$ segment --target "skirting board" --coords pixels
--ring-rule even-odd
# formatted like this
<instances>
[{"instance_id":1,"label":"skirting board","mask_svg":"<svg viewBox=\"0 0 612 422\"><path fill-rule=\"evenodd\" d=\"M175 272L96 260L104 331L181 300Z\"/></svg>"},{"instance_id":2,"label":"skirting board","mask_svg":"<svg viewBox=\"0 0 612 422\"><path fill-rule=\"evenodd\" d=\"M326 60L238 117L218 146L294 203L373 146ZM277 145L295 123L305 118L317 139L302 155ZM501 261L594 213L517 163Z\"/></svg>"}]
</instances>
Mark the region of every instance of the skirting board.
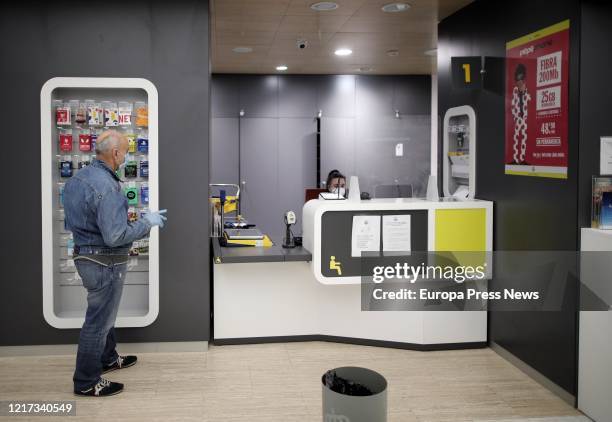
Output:
<instances>
[{"instance_id":1,"label":"skirting board","mask_svg":"<svg viewBox=\"0 0 612 422\"><path fill-rule=\"evenodd\" d=\"M190 342L162 342L140 343L122 343L118 344L117 348L122 354L131 353L162 353L195 352L206 352L208 349L208 341L192 341ZM66 344L64 345L39 345L17 346L4 346L0 347L0 357L33 356L66 355L76 355L77 348L77 344Z\"/></svg>"},{"instance_id":2,"label":"skirting board","mask_svg":"<svg viewBox=\"0 0 612 422\"><path fill-rule=\"evenodd\" d=\"M429 344L419 344L367 339L334 336L322 335L304 335L302 336L287 336L265 337L241 338L213 339L213 344L218 346L227 345L255 344L264 343L294 342L317 341L321 341L370 346L402 349L420 351L454 350L484 348L487 347L487 342Z\"/></svg>"},{"instance_id":3,"label":"skirting board","mask_svg":"<svg viewBox=\"0 0 612 422\"><path fill-rule=\"evenodd\" d=\"M560 387L552 381L535 369L518 358L510 352L495 342L491 341L489 347L500 356L516 367L531 378L556 395L571 406L576 407L577 404L575 396Z\"/></svg>"}]
</instances>

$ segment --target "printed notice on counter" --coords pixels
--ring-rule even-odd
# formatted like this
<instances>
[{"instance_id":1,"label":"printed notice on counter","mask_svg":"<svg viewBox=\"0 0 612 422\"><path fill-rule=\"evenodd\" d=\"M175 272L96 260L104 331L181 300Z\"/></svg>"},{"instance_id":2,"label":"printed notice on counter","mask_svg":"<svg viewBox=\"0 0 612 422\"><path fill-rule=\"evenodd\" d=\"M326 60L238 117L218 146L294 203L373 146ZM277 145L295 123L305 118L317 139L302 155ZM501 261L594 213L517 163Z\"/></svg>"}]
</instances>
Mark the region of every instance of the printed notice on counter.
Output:
<instances>
[{"instance_id":1,"label":"printed notice on counter","mask_svg":"<svg viewBox=\"0 0 612 422\"><path fill-rule=\"evenodd\" d=\"M383 247L383 252L387 255L397 255L398 253L411 251L411 215L385 215L382 217Z\"/></svg>"},{"instance_id":2,"label":"printed notice on counter","mask_svg":"<svg viewBox=\"0 0 612 422\"><path fill-rule=\"evenodd\" d=\"M352 236L352 257L361 257L363 252L380 252L380 216L362 215L353 215Z\"/></svg>"}]
</instances>

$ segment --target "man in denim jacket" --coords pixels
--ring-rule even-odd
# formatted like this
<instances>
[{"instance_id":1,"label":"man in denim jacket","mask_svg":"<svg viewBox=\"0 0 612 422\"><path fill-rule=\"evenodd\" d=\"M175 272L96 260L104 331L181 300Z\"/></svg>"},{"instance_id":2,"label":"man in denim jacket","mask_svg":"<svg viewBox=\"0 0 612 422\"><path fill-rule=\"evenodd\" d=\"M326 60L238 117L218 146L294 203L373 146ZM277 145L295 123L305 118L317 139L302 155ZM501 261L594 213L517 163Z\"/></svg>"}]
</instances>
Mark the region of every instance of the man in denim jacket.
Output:
<instances>
[{"instance_id":1,"label":"man in denim jacket","mask_svg":"<svg viewBox=\"0 0 612 422\"><path fill-rule=\"evenodd\" d=\"M119 393L123 390L123 384L111 382L100 377L102 373L135 365L137 356L119 356L115 349L116 345L114 327L127 269L128 253L133 241L146 237L154 226L164 227L165 210L148 213L135 222L128 222L128 205L116 171L124 165L129 143L125 136L115 131L107 131L99 136L96 145L96 158L92 163L75 174L65 185L64 202L66 227L74 234L74 262L84 286L88 292L87 298L88 304L85 320L80 333L74 378L74 394L89 396L106 396Z\"/></svg>"}]
</instances>

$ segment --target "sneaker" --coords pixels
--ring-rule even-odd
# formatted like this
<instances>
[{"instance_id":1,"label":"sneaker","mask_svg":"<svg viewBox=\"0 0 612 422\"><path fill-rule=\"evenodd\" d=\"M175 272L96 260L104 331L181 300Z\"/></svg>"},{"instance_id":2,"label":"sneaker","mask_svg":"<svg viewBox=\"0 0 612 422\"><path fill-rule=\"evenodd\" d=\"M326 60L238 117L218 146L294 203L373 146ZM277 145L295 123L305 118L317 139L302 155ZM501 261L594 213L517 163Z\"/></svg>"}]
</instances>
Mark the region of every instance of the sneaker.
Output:
<instances>
[{"instance_id":1,"label":"sneaker","mask_svg":"<svg viewBox=\"0 0 612 422\"><path fill-rule=\"evenodd\" d=\"M121 393L124 388L124 384L120 383L114 382L109 381L103 378L99 378L101 379L92 387L88 389L79 391L74 391L75 395L84 396L100 397L109 396Z\"/></svg>"},{"instance_id":2,"label":"sneaker","mask_svg":"<svg viewBox=\"0 0 612 422\"><path fill-rule=\"evenodd\" d=\"M104 366L102 372L103 374L109 372L120 369L129 367L134 365L137 361L137 357L132 355L126 356L119 356L116 361L109 365Z\"/></svg>"}]
</instances>

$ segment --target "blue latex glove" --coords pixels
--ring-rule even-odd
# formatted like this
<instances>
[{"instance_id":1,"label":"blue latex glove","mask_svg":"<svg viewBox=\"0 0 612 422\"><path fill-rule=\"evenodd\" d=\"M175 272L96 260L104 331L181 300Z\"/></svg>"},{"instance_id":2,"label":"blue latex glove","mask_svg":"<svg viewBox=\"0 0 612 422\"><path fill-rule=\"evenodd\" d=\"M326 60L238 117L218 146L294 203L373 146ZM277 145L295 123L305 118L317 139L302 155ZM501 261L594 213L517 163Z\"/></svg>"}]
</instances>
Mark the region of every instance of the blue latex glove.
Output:
<instances>
[{"instance_id":1,"label":"blue latex glove","mask_svg":"<svg viewBox=\"0 0 612 422\"><path fill-rule=\"evenodd\" d=\"M143 218L152 226L158 226L162 229L167 219L168 218L163 215L168 211L165 209L155 212L149 212L143 215Z\"/></svg>"}]
</instances>

